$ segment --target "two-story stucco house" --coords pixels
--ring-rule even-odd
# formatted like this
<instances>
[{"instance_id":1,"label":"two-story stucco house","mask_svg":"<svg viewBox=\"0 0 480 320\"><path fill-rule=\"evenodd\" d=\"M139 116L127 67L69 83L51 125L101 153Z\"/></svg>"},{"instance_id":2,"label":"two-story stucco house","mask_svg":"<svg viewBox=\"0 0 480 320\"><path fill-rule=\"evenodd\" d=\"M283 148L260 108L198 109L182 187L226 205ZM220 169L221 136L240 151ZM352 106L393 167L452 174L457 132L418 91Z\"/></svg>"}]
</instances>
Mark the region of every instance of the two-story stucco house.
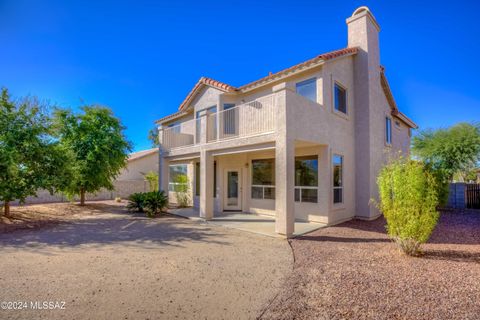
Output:
<instances>
[{"instance_id":1,"label":"two-story stucco house","mask_svg":"<svg viewBox=\"0 0 480 320\"><path fill-rule=\"evenodd\" d=\"M174 191L178 182L174 177L185 173L190 179L193 206L198 208L199 216L208 219L231 210L274 216L276 232L288 236L292 235L295 219L333 224L354 218L373 219L381 214L368 202L377 196L376 176L390 153L399 151L409 153L411 129L417 126L398 110L385 75L385 70L380 64L379 37L379 25L367 7L360 7L348 19L348 44L346 48L323 54L240 87L236 87L204 77L199 80L175 113L158 120L160 146L159 171L161 189Z\"/></svg>"}]
</instances>

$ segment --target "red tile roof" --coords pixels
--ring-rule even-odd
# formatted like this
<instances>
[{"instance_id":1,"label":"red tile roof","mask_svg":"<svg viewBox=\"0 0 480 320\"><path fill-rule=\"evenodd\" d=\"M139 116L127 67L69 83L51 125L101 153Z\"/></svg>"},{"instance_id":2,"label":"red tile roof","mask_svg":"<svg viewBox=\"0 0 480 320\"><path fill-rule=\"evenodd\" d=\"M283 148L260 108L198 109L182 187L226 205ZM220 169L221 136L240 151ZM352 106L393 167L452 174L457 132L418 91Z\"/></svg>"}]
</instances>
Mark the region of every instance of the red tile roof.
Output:
<instances>
[{"instance_id":1,"label":"red tile roof","mask_svg":"<svg viewBox=\"0 0 480 320\"><path fill-rule=\"evenodd\" d=\"M338 50L333 51L319 55L313 58L288 68L272 74L242 86L238 89L243 91L252 87L255 87L260 84L279 77L296 71L305 67L308 67L319 62L327 61L335 58L340 57L347 55L355 54L359 51L357 47L350 48L346 48Z\"/></svg>"},{"instance_id":2,"label":"red tile roof","mask_svg":"<svg viewBox=\"0 0 480 320\"><path fill-rule=\"evenodd\" d=\"M205 77L202 77L196 84L181 104L179 108L179 110L184 111L185 109L201 88L206 85L209 86L216 88L225 92L233 92L237 90L235 87L229 85L213 79Z\"/></svg>"},{"instance_id":3,"label":"red tile roof","mask_svg":"<svg viewBox=\"0 0 480 320\"><path fill-rule=\"evenodd\" d=\"M179 107L179 111L156 121L156 123L160 123L180 117L188 112L188 107L190 103L199 91L199 90L205 86L210 86L226 92L239 92L237 91L245 92L251 90L268 82L274 81L283 76L287 76L295 72L300 71L320 63L340 57L355 54L359 51L357 47L353 47L333 51L319 55L313 58L293 66L275 73L271 73L267 76L237 88L230 85L210 78L204 77L200 78L200 79L189 93Z\"/></svg>"}]
</instances>

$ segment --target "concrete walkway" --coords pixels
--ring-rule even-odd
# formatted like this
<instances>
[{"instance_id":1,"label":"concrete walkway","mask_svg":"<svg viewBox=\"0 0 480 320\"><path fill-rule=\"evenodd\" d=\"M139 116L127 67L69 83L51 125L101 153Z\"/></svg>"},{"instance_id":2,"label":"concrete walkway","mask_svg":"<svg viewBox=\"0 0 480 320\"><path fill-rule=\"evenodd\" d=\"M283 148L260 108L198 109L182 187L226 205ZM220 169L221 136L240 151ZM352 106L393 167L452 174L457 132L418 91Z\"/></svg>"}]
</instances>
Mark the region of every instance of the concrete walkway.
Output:
<instances>
[{"instance_id":1,"label":"concrete walkway","mask_svg":"<svg viewBox=\"0 0 480 320\"><path fill-rule=\"evenodd\" d=\"M212 220L206 221L209 223L226 227L255 233L273 237L283 237L275 232L275 221L274 217L268 216L237 212L226 212L220 213L216 212ZM308 233L321 228L326 227L326 224L301 221L295 221L294 237ZM193 208L180 208L178 209L170 209L169 212L173 214L195 220L204 220L199 217L199 213L197 209Z\"/></svg>"}]
</instances>

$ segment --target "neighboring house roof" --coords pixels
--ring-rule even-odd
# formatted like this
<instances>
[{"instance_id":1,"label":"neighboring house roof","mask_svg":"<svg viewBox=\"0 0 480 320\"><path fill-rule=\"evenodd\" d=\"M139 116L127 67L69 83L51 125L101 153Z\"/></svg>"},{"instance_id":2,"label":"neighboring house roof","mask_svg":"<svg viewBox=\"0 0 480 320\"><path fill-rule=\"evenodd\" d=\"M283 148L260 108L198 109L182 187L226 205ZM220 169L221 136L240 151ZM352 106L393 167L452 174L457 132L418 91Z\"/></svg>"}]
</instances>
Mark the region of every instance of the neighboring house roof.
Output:
<instances>
[{"instance_id":1,"label":"neighboring house roof","mask_svg":"<svg viewBox=\"0 0 480 320\"><path fill-rule=\"evenodd\" d=\"M181 104L178 111L155 121L158 125L159 124L176 119L188 114L192 111L189 107L196 95L200 93L203 88L207 86L212 87L227 93L245 93L260 87L296 74L318 66L327 61L342 57L353 55L359 51L357 47L350 48L345 48L325 53L285 69L249 83L237 88L225 83L206 77L202 77L196 84ZM412 128L419 128L416 124L405 115L399 111L390 88L388 81L385 75L385 68L381 65L381 85L394 115Z\"/></svg>"},{"instance_id":2,"label":"neighboring house roof","mask_svg":"<svg viewBox=\"0 0 480 320\"><path fill-rule=\"evenodd\" d=\"M143 150L141 151L129 154L128 161L131 161L139 159L158 152L158 148L153 148L151 149Z\"/></svg>"}]
</instances>

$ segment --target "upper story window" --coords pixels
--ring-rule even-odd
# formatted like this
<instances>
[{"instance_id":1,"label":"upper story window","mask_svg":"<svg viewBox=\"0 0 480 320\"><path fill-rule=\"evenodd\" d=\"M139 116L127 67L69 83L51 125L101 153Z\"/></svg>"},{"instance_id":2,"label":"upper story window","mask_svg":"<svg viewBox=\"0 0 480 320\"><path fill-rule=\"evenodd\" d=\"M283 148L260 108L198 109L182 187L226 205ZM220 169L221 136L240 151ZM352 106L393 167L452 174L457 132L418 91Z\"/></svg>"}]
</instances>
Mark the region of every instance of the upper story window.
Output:
<instances>
[{"instance_id":1,"label":"upper story window","mask_svg":"<svg viewBox=\"0 0 480 320\"><path fill-rule=\"evenodd\" d=\"M180 124L179 122L174 122L167 125L168 128L172 128L171 131L172 132L176 133L180 133L181 129Z\"/></svg>"},{"instance_id":2,"label":"upper story window","mask_svg":"<svg viewBox=\"0 0 480 320\"><path fill-rule=\"evenodd\" d=\"M312 78L298 83L296 85L296 93L314 102L317 102L317 91L316 78Z\"/></svg>"},{"instance_id":3,"label":"upper story window","mask_svg":"<svg viewBox=\"0 0 480 320\"><path fill-rule=\"evenodd\" d=\"M387 144L391 144L392 142L392 127L391 118L387 117L385 119L385 140Z\"/></svg>"},{"instance_id":4,"label":"upper story window","mask_svg":"<svg viewBox=\"0 0 480 320\"><path fill-rule=\"evenodd\" d=\"M275 199L275 159L263 159L261 160L252 160L252 178L251 195L252 199Z\"/></svg>"},{"instance_id":5,"label":"upper story window","mask_svg":"<svg viewBox=\"0 0 480 320\"><path fill-rule=\"evenodd\" d=\"M296 202L310 202L317 203L318 199L318 156L306 156L302 157L295 157L295 192L294 197Z\"/></svg>"},{"instance_id":6,"label":"upper story window","mask_svg":"<svg viewBox=\"0 0 480 320\"><path fill-rule=\"evenodd\" d=\"M235 135L237 134L238 122L239 121L237 113L238 113L238 109L239 108L235 109L235 104L231 103L224 103L223 108L224 112L222 113L221 118L223 118L223 123L221 124L223 127L223 134L226 135Z\"/></svg>"},{"instance_id":7,"label":"upper story window","mask_svg":"<svg viewBox=\"0 0 480 320\"><path fill-rule=\"evenodd\" d=\"M335 82L334 91L334 106L336 111L341 112L346 114L347 112L347 93L346 89L339 84Z\"/></svg>"}]
</instances>

